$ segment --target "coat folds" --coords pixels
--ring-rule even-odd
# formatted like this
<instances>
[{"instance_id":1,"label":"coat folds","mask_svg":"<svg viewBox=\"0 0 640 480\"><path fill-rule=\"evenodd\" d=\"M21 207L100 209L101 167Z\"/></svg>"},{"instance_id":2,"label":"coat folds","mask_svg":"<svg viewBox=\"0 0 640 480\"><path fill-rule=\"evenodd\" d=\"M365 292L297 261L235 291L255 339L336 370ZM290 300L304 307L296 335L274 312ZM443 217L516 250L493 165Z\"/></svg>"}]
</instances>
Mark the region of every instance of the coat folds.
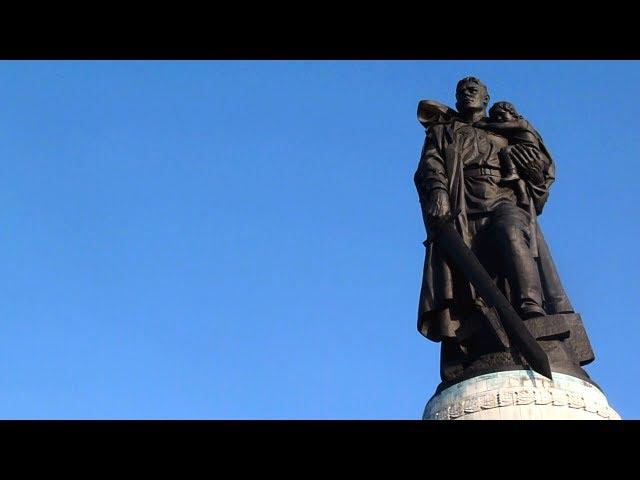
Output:
<instances>
[{"instance_id":1,"label":"coat folds","mask_svg":"<svg viewBox=\"0 0 640 480\"><path fill-rule=\"evenodd\" d=\"M463 291L468 292L471 298L475 298L474 290L463 277L453 270L434 245L426 239L425 244L426 250L418 310L418 329L422 335L435 342L446 340L462 341L473 332L474 328L465 314L466 310L459 300ZM446 190L449 195L451 211L457 213L454 219L455 226L465 242L470 246L471 238L465 203L465 186L463 166L459 150L453 141L456 119L449 122L429 126L418 167L414 177L424 217L431 190L438 188ZM527 208L531 219L530 232L535 232L531 239L531 252L536 261L543 291L543 305L547 314L572 313L573 309L559 279L554 263L536 218L542 211L549 194L549 188L555 178L555 165L538 134L541 158L546 160L544 171L544 183L537 185L524 179L529 200ZM509 287L505 277L495 279L509 299Z\"/></svg>"}]
</instances>

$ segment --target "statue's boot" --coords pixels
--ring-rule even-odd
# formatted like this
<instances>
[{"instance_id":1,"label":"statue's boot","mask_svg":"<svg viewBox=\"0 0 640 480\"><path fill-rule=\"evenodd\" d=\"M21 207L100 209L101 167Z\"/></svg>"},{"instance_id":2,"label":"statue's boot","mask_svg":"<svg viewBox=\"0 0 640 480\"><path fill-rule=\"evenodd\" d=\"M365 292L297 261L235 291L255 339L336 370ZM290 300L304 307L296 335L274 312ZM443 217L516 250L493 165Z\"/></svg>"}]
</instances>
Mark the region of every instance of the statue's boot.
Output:
<instances>
[{"instance_id":1,"label":"statue's boot","mask_svg":"<svg viewBox=\"0 0 640 480\"><path fill-rule=\"evenodd\" d=\"M526 300L520 305L519 310L521 315L523 319L527 319L539 316L543 316L547 314L542 307L538 304L530 300Z\"/></svg>"}]
</instances>

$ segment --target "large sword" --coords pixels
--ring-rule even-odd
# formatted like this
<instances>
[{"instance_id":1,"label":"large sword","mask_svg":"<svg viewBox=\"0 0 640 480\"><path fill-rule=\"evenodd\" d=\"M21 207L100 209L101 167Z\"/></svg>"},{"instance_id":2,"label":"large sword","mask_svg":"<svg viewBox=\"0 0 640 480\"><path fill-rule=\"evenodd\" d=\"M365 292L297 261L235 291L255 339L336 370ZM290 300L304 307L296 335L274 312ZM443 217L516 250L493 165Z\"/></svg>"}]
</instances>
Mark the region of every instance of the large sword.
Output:
<instances>
[{"instance_id":1,"label":"large sword","mask_svg":"<svg viewBox=\"0 0 640 480\"><path fill-rule=\"evenodd\" d=\"M550 364L546 354L526 327L522 319L504 295L498 288L490 276L474 254L465 243L455 228L451 216L445 221L436 224L431 239L439 248L445 252L450 260L458 269L462 271L488 306L495 307L508 338L523 356L532 369L546 377L552 379ZM500 336L500 329L495 327L496 333Z\"/></svg>"}]
</instances>

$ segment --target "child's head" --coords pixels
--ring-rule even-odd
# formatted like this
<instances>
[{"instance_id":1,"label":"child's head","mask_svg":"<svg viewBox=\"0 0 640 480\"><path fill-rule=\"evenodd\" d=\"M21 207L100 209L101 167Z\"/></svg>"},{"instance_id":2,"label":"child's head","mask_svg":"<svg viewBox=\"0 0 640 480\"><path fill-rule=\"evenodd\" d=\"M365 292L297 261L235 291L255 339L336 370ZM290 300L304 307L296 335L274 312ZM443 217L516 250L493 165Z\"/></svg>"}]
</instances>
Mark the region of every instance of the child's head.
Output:
<instances>
[{"instance_id":1,"label":"child's head","mask_svg":"<svg viewBox=\"0 0 640 480\"><path fill-rule=\"evenodd\" d=\"M522 116L518 114L514 106L509 102L505 101L495 102L489 111L489 116L492 121L497 122L504 122L522 118Z\"/></svg>"}]
</instances>

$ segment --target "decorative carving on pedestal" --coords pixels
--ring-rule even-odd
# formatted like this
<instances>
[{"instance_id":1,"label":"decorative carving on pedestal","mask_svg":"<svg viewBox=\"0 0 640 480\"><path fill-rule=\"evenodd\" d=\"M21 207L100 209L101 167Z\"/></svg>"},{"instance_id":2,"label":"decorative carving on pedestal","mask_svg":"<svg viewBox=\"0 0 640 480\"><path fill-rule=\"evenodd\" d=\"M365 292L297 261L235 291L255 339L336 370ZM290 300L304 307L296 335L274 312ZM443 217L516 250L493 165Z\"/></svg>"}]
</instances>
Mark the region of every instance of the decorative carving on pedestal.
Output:
<instances>
[{"instance_id":1,"label":"decorative carving on pedestal","mask_svg":"<svg viewBox=\"0 0 640 480\"><path fill-rule=\"evenodd\" d=\"M515 410L506 415L499 415L499 418L525 419L536 418L579 418L574 411L586 412L581 418L588 418L590 413L594 419L620 420L620 416L610 407L605 397L599 389L590 383L567 375L553 373L554 378L553 382L541 376L524 371L508 371L476 377L444 390L432 398L425 408L423 419L448 420L467 418L471 419L494 418L490 415L477 413L494 409L502 409L527 406L514 415Z\"/></svg>"}]
</instances>

